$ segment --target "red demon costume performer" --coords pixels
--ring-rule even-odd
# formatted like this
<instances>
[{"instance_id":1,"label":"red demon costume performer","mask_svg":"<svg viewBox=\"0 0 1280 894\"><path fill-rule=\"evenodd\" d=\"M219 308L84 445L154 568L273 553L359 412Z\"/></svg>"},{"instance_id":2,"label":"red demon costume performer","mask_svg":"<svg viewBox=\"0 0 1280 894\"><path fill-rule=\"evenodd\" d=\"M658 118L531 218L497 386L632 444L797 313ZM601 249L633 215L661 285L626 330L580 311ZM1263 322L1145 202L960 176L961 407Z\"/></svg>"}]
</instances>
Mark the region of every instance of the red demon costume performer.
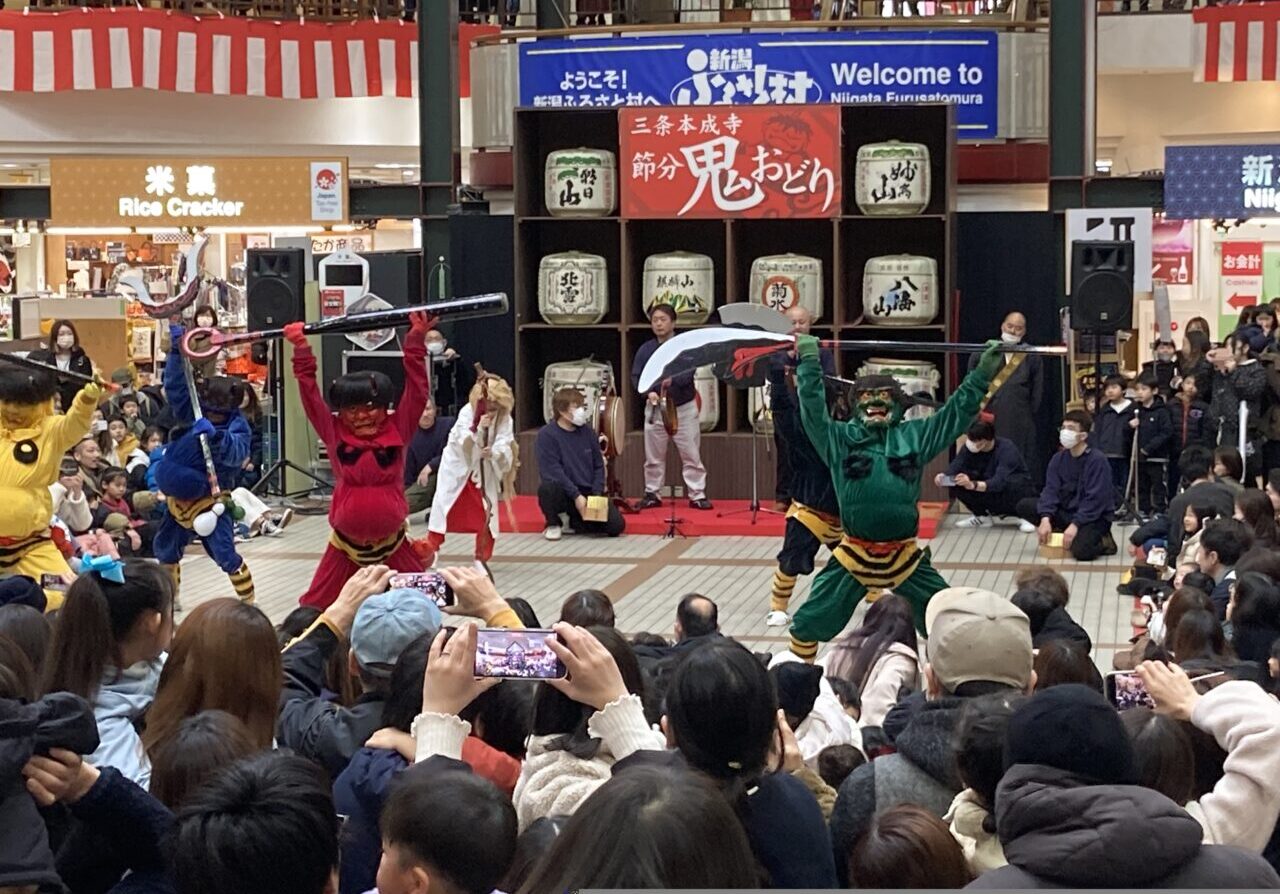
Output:
<instances>
[{"instance_id":1,"label":"red demon costume performer","mask_svg":"<svg viewBox=\"0 0 1280 894\"><path fill-rule=\"evenodd\" d=\"M402 483L406 449L429 395L425 338L433 320L423 313L413 314L404 346L405 386L395 413L387 413L392 397L392 382L379 372L352 373L337 378L328 389L328 404L322 396L316 381L317 362L298 321L285 326L285 335L295 346L293 369L298 381L303 407L312 426L325 444L332 464L335 483L329 518L333 533L307 592L299 600L304 605L325 609L335 600L342 586L359 567L380 563L402 572L424 571L424 564L412 549L406 535L407 504Z\"/></svg>"}]
</instances>

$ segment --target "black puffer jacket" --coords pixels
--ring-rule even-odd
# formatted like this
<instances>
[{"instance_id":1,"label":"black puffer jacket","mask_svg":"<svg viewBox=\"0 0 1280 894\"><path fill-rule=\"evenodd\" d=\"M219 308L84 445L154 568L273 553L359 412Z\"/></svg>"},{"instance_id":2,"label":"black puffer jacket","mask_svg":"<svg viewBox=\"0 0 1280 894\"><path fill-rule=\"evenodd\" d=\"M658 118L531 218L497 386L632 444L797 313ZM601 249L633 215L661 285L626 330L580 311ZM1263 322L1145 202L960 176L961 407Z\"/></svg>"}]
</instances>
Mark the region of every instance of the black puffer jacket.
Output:
<instances>
[{"instance_id":1,"label":"black puffer jacket","mask_svg":"<svg viewBox=\"0 0 1280 894\"><path fill-rule=\"evenodd\" d=\"M1258 854L1232 847L1202 844L1203 828L1181 806L1156 791L1136 786L1096 785L1084 778L1044 765L1016 765L1007 771L996 793L997 832L1010 865L983 874L969 888L996 890L1057 887L1080 888L1184 888L1247 889L1280 887L1280 877Z\"/></svg>"},{"instance_id":2,"label":"black puffer jacket","mask_svg":"<svg viewBox=\"0 0 1280 894\"><path fill-rule=\"evenodd\" d=\"M965 700L958 697L946 697L931 701L911 697L891 710L885 721L885 732L898 728L905 717L905 726L893 737L896 753L879 757L855 769L841 785L830 821L835 860L842 885L846 884L848 858L853 845L867 829L875 815L889 808L903 804L917 805L943 817L954 798L964 787L957 774L954 751L955 732Z\"/></svg>"},{"instance_id":3,"label":"black puffer jacket","mask_svg":"<svg viewBox=\"0 0 1280 894\"><path fill-rule=\"evenodd\" d=\"M85 754L93 752L98 747L98 734L91 707L84 699L59 691L30 704L0 698L0 889L20 889L32 884L43 890L62 890L62 883L56 872L45 825L33 799L26 789L22 769L33 755L47 755L51 748L58 747Z\"/></svg>"}]
</instances>

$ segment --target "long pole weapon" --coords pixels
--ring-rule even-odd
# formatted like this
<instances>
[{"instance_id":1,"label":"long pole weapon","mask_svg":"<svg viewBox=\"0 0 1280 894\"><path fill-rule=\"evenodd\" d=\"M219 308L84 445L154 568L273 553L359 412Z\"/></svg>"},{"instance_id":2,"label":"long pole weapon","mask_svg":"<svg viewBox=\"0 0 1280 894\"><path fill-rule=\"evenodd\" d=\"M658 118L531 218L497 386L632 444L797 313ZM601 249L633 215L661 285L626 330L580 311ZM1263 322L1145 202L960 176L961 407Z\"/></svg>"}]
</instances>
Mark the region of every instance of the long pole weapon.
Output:
<instances>
[{"instance_id":1,"label":"long pole weapon","mask_svg":"<svg viewBox=\"0 0 1280 894\"><path fill-rule=\"evenodd\" d=\"M194 372L190 359L173 357L170 362L182 362L184 366L184 376L192 407L193 421L198 421L204 418L200 403L198 392L194 376ZM207 436L203 433L198 435L212 497L217 498L221 492L216 470Z\"/></svg>"},{"instance_id":2,"label":"long pole weapon","mask_svg":"<svg viewBox=\"0 0 1280 894\"><path fill-rule=\"evenodd\" d=\"M98 380L93 376L62 370L56 366L8 353L0 353L0 360L30 369L44 372L55 376L59 378L84 384L91 384Z\"/></svg>"}]
</instances>

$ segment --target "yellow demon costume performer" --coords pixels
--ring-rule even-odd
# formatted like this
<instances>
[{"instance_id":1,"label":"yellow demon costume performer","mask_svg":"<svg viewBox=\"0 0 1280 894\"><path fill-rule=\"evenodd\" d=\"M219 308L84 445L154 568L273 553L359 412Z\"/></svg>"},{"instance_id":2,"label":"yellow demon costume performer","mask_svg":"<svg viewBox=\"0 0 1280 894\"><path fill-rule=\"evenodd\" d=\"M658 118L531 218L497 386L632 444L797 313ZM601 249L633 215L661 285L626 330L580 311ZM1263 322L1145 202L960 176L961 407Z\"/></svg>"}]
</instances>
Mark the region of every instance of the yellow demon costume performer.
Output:
<instances>
[{"instance_id":1,"label":"yellow demon costume performer","mask_svg":"<svg viewBox=\"0 0 1280 894\"><path fill-rule=\"evenodd\" d=\"M49 488L58 478L63 454L87 435L102 391L97 383L83 385L64 415L55 415L51 406L58 384L49 373L0 363L0 573L25 575L40 583L42 574L70 574L70 567L50 537L52 502ZM61 607L62 593L46 590L49 611Z\"/></svg>"},{"instance_id":2,"label":"yellow demon costume performer","mask_svg":"<svg viewBox=\"0 0 1280 894\"><path fill-rule=\"evenodd\" d=\"M925 608L932 595L948 585L931 566L928 548L922 549L916 541L921 475L926 464L968 428L1001 361L997 343L990 342L980 361L936 414L923 419L903 421L902 391L892 377L866 376L855 382L857 408L849 422L837 422L828 415L818 340L802 334L796 338L799 361L796 378L801 420L808 437L832 475L844 534L830 561L812 583L810 595L797 612L791 628L792 652L812 662L821 641L829 641L842 631L860 601L871 591L890 589L912 601L917 627L924 631Z\"/></svg>"}]
</instances>

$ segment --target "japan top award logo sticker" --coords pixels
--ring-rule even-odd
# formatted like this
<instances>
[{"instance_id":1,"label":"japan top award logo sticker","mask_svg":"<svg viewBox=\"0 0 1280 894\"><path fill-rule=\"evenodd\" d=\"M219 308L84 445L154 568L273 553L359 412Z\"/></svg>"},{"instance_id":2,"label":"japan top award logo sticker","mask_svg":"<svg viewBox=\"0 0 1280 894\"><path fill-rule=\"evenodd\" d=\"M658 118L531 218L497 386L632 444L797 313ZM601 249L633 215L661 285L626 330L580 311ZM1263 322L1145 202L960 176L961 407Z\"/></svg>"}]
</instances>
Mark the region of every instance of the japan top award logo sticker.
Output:
<instances>
[{"instance_id":1,"label":"japan top award logo sticker","mask_svg":"<svg viewBox=\"0 0 1280 894\"><path fill-rule=\"evenodd\" d=\"M313 221L340 221L344 219L344 205L342 169L342 163L337 161L311 163L311 216Z\"/></svg>"}]
</instances>

